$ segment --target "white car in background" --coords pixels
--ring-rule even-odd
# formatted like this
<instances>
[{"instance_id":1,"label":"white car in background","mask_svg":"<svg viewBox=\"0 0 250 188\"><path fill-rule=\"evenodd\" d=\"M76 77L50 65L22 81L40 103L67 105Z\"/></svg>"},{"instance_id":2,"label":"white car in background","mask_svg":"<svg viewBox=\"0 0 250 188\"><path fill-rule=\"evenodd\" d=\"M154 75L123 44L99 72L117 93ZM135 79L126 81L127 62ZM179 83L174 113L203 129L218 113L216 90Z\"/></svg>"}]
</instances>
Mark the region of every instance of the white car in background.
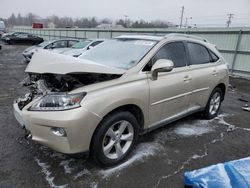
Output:
<instances>
[{"instance_id":1,"label":"white car in background","mask_svg":"<svg viewBox=\"0 0 250 188\"><path fill-rule=\"evenodd\" d=\"M54 50L52 51L59 50L64 50L70 48L75 44L79 42L79 40L77 39L61 39L57 40L45 41L37 45L33 46L32 46L28 48L22 53L26 60L29 62L35 52L39 50L37 49L41 49Z\"/></svg>"},{"instance_id":2,"label":"white car in background","mask_svg":"<svg viewBox=\"0 0 250 188\"><path fill-rule=\"evenodd\" d=\"M96 46L104 41L106 39L85 39L87 40L82 40L74 45L70 48L66 49L59 53L66 55L73 56L73 57L77 57L81 55L88 50ZM54 50L53 51L54 53Z\"/></svg>"}]
</instances>

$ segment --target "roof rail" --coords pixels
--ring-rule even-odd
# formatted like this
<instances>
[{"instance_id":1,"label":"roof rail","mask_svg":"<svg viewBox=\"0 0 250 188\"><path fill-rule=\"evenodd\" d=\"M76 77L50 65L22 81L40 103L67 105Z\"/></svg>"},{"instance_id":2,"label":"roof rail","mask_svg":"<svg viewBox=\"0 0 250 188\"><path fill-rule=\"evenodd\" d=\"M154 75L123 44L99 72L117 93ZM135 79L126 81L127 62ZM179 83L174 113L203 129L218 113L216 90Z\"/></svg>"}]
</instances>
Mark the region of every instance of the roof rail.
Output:
<instances>
[{"instance_id":1,"label":"roof rail","mask_svg":"<svg viewBox=\"0 0 250 188\"><path fill-rule=\"evenodd\" d=\"M167 34L166 33L165 38L175 36L184 37L194 39L201 40L205 42L208 42L208 40L204 38L192 35L185 34L175 33L170 33L172 34Z\"/></svg>"}]
</instances>

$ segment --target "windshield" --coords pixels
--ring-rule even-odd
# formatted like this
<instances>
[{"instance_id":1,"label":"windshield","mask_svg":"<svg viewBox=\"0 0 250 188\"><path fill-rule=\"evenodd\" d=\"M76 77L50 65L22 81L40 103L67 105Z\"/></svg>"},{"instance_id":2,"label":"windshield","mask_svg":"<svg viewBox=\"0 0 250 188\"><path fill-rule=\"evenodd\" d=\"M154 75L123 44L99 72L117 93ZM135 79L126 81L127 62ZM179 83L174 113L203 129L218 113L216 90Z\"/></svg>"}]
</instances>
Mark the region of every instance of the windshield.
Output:
<instances>
[{"instance_id":1,"label":"windshield","mask_svg":"<svg viewBox=\"0 0 250 188\"><path fill-rule=\"evenodd\" d=\"M81 41L80 41L72 46L72 48L77 49L85 48L91 41L92 43L92 40L83 40Z\"/></svg>"},{"instance_id":2,"label":"windshield","mask_svg":"<svg viewBox=\"0 0 250 188\"><path fill-rule=\"evenodd\" d=\"M37 46L42 47L44 47L51 43L51 41L47 41L43 42L37 45Z\"/></svg>"},{"instance_id":3,"label":"windshield","mask_svg":"<svg viewBox=\"0 0 250 188\"><path fill-rule=\"evenodd\" d=\"M145 40L125 39L111 39L113 40L109 40L105 41L99 45L83 54L79 58L90 60L98 63L119 68L125 69L129 69L137 64L148 52L156 43L156 41Z\"/></svg>"}]
</instances>

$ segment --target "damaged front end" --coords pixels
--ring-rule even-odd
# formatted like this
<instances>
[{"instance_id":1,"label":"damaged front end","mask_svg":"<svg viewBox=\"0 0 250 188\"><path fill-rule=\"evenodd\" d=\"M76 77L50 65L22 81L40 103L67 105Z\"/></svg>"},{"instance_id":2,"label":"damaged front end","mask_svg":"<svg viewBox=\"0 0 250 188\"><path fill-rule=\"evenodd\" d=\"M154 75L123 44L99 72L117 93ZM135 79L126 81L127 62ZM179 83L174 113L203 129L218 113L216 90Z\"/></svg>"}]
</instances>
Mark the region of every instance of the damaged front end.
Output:
<instances>
[{"instance_id":1,"label":"damaged front end","mask_svg":"<svg viewBox=\"0 0 250 188\"><path fill-rule=\"evenodd\" d=\"M81 87L88 85L111 80L118 78L124 73L124 70L109 67L85 60L81 59L77 59L63 55L42 51L35 54L25 71L29 76L24 80L22 84L29 89L29 93L24 96L26 97L17 99L14 103L14 113L16 118L21 125L24 126L24 122L22 120L21 112L25 106L34 101L27 110L30 111L56 111L67 110L80 107L80 103L86 94L86 92L71 94L70 92Z\"/></svg>"},{"instance_id":2,"label":"damaged front end","mask_svg":"<svg viewBox=\"0 0 250 188\"><path fill-rule=\"evenodd\" d=\"M73 94L68 94L68 92L81 87L92 84L112 80L120 77L120 75L105 74L95 73L87 73L69 74L63 75L47 73L49 74L42 74L30 73L28 79L27 77L23 83L23 86L27 87L30 92L25 95L25 97L17 99L14 103L17 103L19 109L21 110L28 104L32 101L37 98L42 98L52 105L51 103L56 101L60 103L59 99L64 101L68 98L62 98L64 96L70 97L70 95L72 99ZM40 108L41 110L37 108L31 108L30 111L36 109L36 111L48 110L50 106L46 105ZM54 107L60 110L64 110L58 106L60 104L54 104ZM82 93L83 96L87 93ZM44 96L49 96L47 98ZM58 98L60 97L63 99Z\"/></svg>"}]
</instances>

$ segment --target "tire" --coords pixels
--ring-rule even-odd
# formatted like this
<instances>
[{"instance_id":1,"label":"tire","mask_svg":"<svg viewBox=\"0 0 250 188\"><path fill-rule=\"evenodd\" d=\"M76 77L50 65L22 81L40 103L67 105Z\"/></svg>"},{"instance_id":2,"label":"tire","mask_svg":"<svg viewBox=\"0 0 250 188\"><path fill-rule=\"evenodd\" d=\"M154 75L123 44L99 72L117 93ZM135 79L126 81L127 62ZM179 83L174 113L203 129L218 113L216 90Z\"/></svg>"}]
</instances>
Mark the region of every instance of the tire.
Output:
<instances>
[{"instance_id":1,"label":"tire","mask_svg":"<svg viewBox=\"0 0 250 188\"><path fill-rule=\"evenodd\" d=\"M103 119L96 130L92 139L91 148L91 155L95 162L100 165L104 167L108 167L116 165L124 161L129 155L133 149L137 140L138 136L139 125L136 118L130 112L120 111L112 113Z\"/></svg>"},{"instance_id":2,"label":"tire","mask_svg":"<svg viewBox=\"0 0 250 188\"><path fill-rule=\"evenodd\" d=\"M10 45L14 45L14 41L10 40L9 40L8 44Z\"/></svg>"},{"instance_id":3,"label":"tire","mask_svg":"<svg viewBox=\"0 0 250 188\"><path fill-rule=\"evenodd\" d=\"M223 96L222 90L218 87L216 87L212 92L208 100L207 104L203 113L204 117L204 118L208 119L212 119L217 116L218 112L220 108Z\"/></svg>"}]
</instances>

